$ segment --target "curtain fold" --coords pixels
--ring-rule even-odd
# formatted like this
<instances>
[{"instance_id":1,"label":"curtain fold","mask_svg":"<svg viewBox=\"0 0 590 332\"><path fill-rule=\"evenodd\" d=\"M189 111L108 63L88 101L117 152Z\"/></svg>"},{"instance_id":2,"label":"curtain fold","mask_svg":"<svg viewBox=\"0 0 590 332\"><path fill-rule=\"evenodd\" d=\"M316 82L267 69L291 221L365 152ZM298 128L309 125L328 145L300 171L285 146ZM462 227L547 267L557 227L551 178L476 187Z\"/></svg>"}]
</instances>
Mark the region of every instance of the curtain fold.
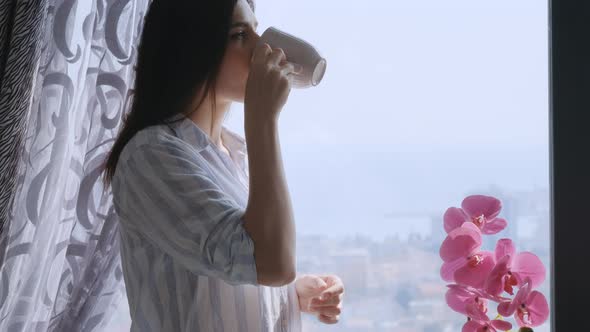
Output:
<instances>
[{"instance_id":1,"label":"curtain fold","mask_svg":"<svg viewBox=\"0 0 590 332\"><path fill-rule=\"evenodd\" d=\"M16 174L22 147L27 118L31 105L31 99L36 81L36 74L40 53L41 43L40 39L44 28L47 4L47 0L26 1L8 0L0 0L0 189L0 235L7 224L14 197L14 190L17 185ZM3 259L0 254L0 264Z\"/></svg>"},{"instance_id":2,"label":"curtain fold","mask_svg":"<svg viewBox=\"0 0 590 332\"><path fill-rule=\"evenodd\" d=\"M133 69L144 15L150 0L0 0L0 194L0 221L4 226L0 236L0 331L99 331L107 325L120 301L126 301L119 251L118 222L113 206L110 188L103 188L100 175L100 167L117 134L123 118L130 105L130 94L135 74Z\"/></svg>"}]
</instances>

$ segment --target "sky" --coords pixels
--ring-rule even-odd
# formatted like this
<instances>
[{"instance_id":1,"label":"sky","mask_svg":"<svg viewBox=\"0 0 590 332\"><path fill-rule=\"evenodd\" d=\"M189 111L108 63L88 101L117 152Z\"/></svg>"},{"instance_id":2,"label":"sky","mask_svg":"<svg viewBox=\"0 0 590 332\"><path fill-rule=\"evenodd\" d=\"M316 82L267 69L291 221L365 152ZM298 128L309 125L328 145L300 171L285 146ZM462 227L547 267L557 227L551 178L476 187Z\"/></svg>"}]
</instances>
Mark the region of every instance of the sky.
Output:
<instances>
[{"instance_id":1,"label":"sky","mask_svg":"<svg viewBox=\"0 0 590 332\"><path fill-rule=\"evenodd\" d=\"M281 115L284 143L298 145L343 143L376 145L380 148L431 148L451 149L484 145L499 148L543 147L547 140L548 75L547 10L545 1L413 1L369 0L362 3L355 1L274 0L257 2L256 16L260 22L259 33L269 26L275 26L311 42L327 60L328 68L322 84L313 88L293 91ZM237 111L241 113L241 104L236 104Z\"/></svg>"},{"instance_id":2,"label":"sky","mask_svg":"<svg viewBox=\"0 0 590 332\"><path fill-rule=\"evenodd\" d=\"M548 35L547 2L537 0L506 1L422 0L405 1L389 0L346 1L287 0L259 1L256 12L259 35L271 25L311 42L327 61L327 70L323 80L318 86L307 89L293 89L280 115L279 128L284 163L299 230L304 233L335 232L335 224L343 235L361 229L358 221L363 219L375 222L372 232L380 234L383 216L390 214L432 215L459 203L466 193L497 186L507 191L532 191L549 186L548 73ZM234 104L225 125L243 135L243 104Z\"/></svg>"}]
</instances>

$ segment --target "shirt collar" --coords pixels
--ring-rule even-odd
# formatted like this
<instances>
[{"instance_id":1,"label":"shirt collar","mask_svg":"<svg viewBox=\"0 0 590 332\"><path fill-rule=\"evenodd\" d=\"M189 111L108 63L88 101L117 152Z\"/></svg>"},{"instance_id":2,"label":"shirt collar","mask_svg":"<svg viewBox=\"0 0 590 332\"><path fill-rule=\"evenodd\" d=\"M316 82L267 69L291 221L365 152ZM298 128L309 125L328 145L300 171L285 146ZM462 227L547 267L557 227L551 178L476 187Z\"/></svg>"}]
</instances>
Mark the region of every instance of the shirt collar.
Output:
<instances>
[{"instance_id":1,"label":"shirt collar","mask_svg":"<svg viewBox=\"0 0 590 332\"><path fill-rule=\"evenodd\" d=\"M213 144L208 135L189 118L180 113L169 118L168 121L173 121L178 120L178 122L170 123L169 125L179 138L185 141L195 148L199 152L205 149L211 144ZM225 146L232 152L241 152L237 155L244 156L246 152L246 143L244 138L222 125L221 137Z\"/></svg>"}]
</instances>

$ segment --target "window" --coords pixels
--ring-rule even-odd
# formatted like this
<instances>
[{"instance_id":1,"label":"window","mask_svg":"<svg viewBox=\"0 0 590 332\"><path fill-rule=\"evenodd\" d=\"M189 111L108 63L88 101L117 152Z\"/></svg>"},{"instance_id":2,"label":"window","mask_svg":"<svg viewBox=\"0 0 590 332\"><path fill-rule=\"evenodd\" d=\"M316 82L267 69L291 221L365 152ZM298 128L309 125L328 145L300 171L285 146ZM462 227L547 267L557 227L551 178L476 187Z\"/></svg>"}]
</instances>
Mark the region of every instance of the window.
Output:
<instances>
[{"instance_id":1,"label":"window","mask_svg":"<svg viewBox=\"0 0 590 332\"><path fill-rule=\"evenodd\" d=\"M312 43L328 61L327 72L319 86L305 90L293 89L280 118L280 131L284 162L294 207L298 233L298 272L321 273L328 272L340 275L346 285L345 310L338 325L328 326L304 314L304 331L459 331L465 317L451 311L444 302L445 284L439 277L440 260L438 249L445 235L441 217L448 206L459 206L463 197L476 193L496 196L505 204L501 214L510 225L498 235L487 237L484 247L493 251L496 238L511 237L519 250L531 250L541 258L547 269L546 280L540 289L550 301L550 243L548 83L548 3L543 1L416 1L320 2L312 0L294 1L261 1L256 5L260 34L269 26L275 26ZM242 105L237 104L226 121L233 130L243 133ZM537 332L549 331L550 323L546 322Z\"/></svg>"},{"instance_id":2,"label":"window","mask_svg":"<svg viewBox=\"0 0 590 332\"><path fill-rule=\"evenodd\" d=\"M447 207L459 205L463 197L476 193L496 196L505 204L501 214L510 225L496 236L490 236L484 246L491 250L497 238L512 237L520 250L531 250L541 258L547 269L546 280L540 288L550 302L550 245L548 5L544 0L508 1L427 0L411 1L370 0L364 1L257 1L258 33L272 25L311 42L328 61L327 72L319 86L304 90L293 89L280 118L281 146L297 224L298 273L336 273L346 285L343 316L337 325L326 325L303 313L304 331L459 331L465 317L451 311L444 302L445 284L440 278L438 249L444 237L442 216ZM243 136L243 105L235 104L225 123ZM549 322L535 332L550 332ZM121 315L129 315L123 299Z\"/></svg>"}]
</instances>

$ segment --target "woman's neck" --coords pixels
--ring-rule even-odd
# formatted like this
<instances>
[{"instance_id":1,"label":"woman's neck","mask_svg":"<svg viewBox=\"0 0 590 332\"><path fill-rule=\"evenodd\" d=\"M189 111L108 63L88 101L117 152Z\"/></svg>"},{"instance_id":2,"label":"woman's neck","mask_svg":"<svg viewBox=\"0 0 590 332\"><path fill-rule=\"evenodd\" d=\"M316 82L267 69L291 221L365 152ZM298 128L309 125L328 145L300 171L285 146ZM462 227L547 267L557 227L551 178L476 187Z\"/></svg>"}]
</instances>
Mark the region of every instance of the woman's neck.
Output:
<instances>
[{"instance_id":1,"label":"woman's neck","mask_svg":"<svg viewBox=\"0 0 590 332\"><path fill-rule=\"evenodd\" d=\"M190 115L190 119L201 129L207 134L213 143L220 148L223 148L221 137L221 132L223 121L231 105L231 101L223 101L218 99L215 111L214 113L210 98L206 98L197 110L196 110Z\"/></svg>"}]
</instances>

